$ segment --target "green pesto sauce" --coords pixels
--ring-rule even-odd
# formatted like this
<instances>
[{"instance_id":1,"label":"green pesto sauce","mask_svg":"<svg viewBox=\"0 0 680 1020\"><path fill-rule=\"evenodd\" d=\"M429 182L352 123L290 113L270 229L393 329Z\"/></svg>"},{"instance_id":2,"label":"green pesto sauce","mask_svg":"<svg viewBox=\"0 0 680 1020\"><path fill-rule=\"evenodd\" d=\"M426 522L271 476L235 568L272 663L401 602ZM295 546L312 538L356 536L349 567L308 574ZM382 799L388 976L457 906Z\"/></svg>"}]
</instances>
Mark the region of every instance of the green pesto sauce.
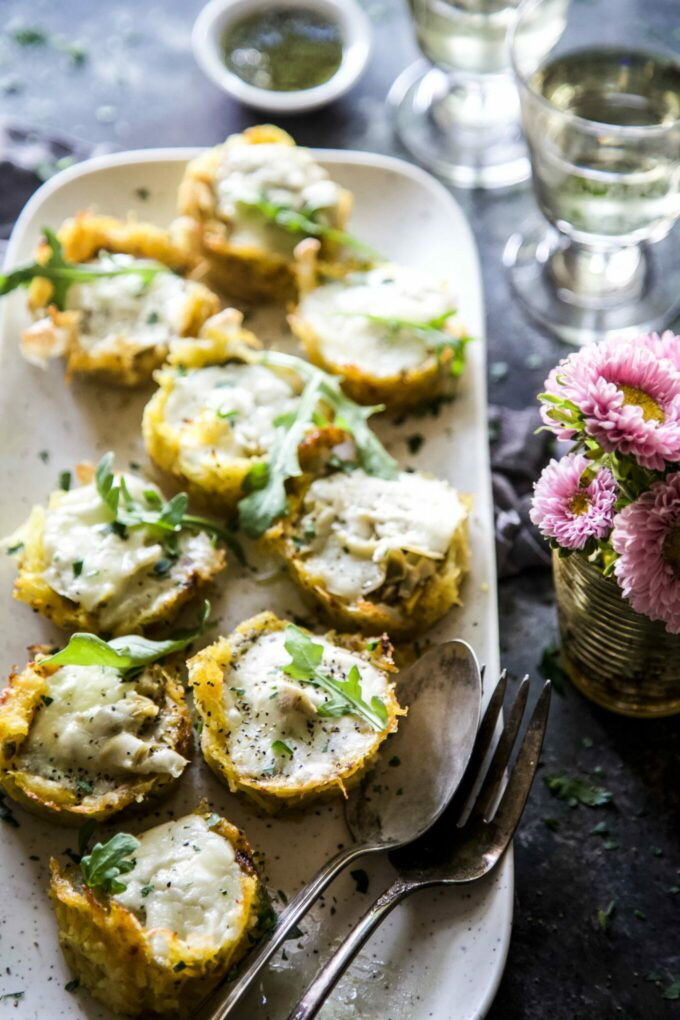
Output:
<instances>
[{"instance_id":1,"label":"green pesto sauce","mask_svg":"<svg viewBox=\"0 0 680 1020\"><path fill-rule=\"evenodd\" d=\"M228 28L222 39L223 55L227 68L250 85L275 91L292 91L308 89L328 81L339 68L342 58L342 33L337 23L311 10L302 8L280 8L246 16Z\"/></svg>"}]
</instances>

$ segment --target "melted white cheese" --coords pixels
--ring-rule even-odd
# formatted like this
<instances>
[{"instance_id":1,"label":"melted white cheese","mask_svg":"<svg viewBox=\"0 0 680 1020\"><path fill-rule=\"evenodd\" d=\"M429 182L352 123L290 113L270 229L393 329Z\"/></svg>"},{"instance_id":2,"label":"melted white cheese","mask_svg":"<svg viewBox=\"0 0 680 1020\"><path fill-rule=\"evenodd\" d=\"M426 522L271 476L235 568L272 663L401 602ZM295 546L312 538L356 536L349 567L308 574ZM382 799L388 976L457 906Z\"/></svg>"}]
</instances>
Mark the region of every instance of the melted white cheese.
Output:
<instances>
[{"instance_id":1,"label":"melted white cheese","mask_svg":"<svg viewBox=\"0 0 680 1020\"><path fill-rule=\"evenodd\" d=\"M225 674L225 704L230 731L228 736L229 754L239 774L277 785L320 783L327 781L348 765L364 757L374 746L377 734L369 723L353 713L332 718L317 715L317 709L331 697L323 690L288 677L281 668L291 660L284 646L285 638L284 630L261 635L229 666ZM363 699L369 703L375 695L385 701L388 693L388 681L385 673L359 655L338 647L319 637L313 639L325 649L320 670L336 679L345 681L353 665L359 669ZM281 741L292 751L292 755L272 747L274 741Z\"/></svg>"},{"instance_id":2,"label":"melted white cheese","mask_svg":"<svg viewBox=\"0 0 680 1020\"><path fill-rule=\"evenodd\" d=\"M232 242L290 252L302 236L262 221L262 217L247 212L240 203L255 202L261 199L289 208L321 211L326 222L333 223L341 193L339 186L329 178L327 171L315 162L310 152L305 148L276 144L250 144L233 140L224 146L222 159L216 175L216 190L219 215L233 225Z\"/></svg>"},{"instance_id":3,"label":"melted white cheese","mask_svg":"<svg viewBox=\"0 0 680 1020\"><path fill-rule=\"evenodd\" d=\"M169 271L156 274L146 286L142 277L134 274L106 278L73 286L68 291L66 308L81 311L79 326L79 342L84 349L98 353L107 349L114 351L121 342L130 343L142 349L168 343L181 333L193 284ZM126 255L107 256L107 263L112 261L123 266L132 264L136 260Z\"/></svg>"},{"instance_id":4,"label":"melted white cheese","mask_svg":"<svg viewBox=\"0 0 680 1020\"><path fill-rule=\"evenodd\" d=\"M63 666L48 679L48 702L40 707L21 750L20 767L60 783L76 786L86 780L94 792L116 785L114 778L161 773L179 777L188 761L157 738L155 727L159 714L159 706L153 699L140 692L149 681L148 676L124 682L117 670L102 666Z\"/></svg>"},{"instance_id":5,"label":"melted white cheese","mask_svg":"<svg viewBox=\"0 0 680 1020\"><path fill-rule=\"evenodd\" d=\"M265 366L232 363L224 366L211 366L176 375L173 380L173 387L164 408L164 416L167 423L180 431L180 465L191 465L194 470L202 465L228 464L236 458L262 456L269 450L276 434L275 419L280 415L294 410L299 402L294 389L286 380Z\"/></svg>"},{"instance_id":6,"label":"melted white cheese","mask_svg":"<svg viewBox=\"0 0 680 1020\"><path fill-rule=\"evenodd\" d=\"M161 963L167 958L169 944L168 933L174 933L183 943L195 949L217 947L228 944L240 934L243 915L242 874L231 843L209 829L205 819L197 815L191 815L154 827L139 836L140 846L134 853L135 867L122 877L127 889L112 898L133 912L148 931L155 929L151 939L154 954Z\"/></svg>"},{"instance_id":7,"label":"melted white cheese","mask_svg":"<svg viewBox=\"0 0 680 1020\"><path fill-rule=\"evenodd\" d=\"M321 353L328 361L337 365L352 365L377 378L389 377L424 364L430 353L426 343L407 329L391 330L384 324L370 321L365 314L425 324L455 308L456 302L448 285L414 269L395 265L383 265L362 274L353 274L344 280L325 284L305 295L298 308L298 315L310 325L318 338Z\"/></svg>"},{"instance_id":8,"label":"melted white cheese","mask_svg":"<svg viewBox=\"0 0 680 1020\"><path fill-rule=\"evenodd\" d=\"M209 537L203 532L181 534L179 540L180 556L162 576L154 573L154 566L166 556L156 537L143 527L129 529L125 539L111 529L109 512L93 483L58 495L45 514L43 548L46 565L42 577L52 589L90 612L98 610L103 631L114 629L127 621L133 623L140 612L159 608L173 601L179 588L188 581L196 570L209 567L216 555ZM125 479L132 497L144 503L144 490L157 489L143 479L125 474Z\"/></svg>"},{"instance_id":9,"label":"melted white cheese","mask_svg":"<svg viewBox=\"0 0 680 1020\"><path fill-rule=\"evenodd\" d=\"M386 580L388 558L394 550L410 553L414 561L437 561L444 558L456 530L467 513L455 490L447 482L413 473L401 472L396 479L381 479L357 470L348 475L337 473L313 482L305 497L301 530L303 535L311 534L310 551L305 557L305 570L322 584L332 594L353 601L379 588ZM424 564L423 578L435 563Z\"/></svg>"}]
</instances>

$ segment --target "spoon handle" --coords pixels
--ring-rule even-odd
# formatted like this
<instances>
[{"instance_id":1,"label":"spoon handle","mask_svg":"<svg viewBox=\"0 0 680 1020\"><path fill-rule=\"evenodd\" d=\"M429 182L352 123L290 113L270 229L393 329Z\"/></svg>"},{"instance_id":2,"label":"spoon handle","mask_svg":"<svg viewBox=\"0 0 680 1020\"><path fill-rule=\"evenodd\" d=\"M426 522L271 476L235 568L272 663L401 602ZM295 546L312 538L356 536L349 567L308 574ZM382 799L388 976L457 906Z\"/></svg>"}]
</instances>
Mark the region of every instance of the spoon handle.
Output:
<instances>
[{"instance_id":1,"label":"spoon handle","mask_svg":"<svg viewBox=\"0 0 680 1020\"><path fill-rule=\"evenodd\" d=\"M291 932L308 911L317 898L344 867L363 855L379 848L365 845L353 845L342 850L329 860L314 877L290 902L278 918L276 925L270 935L252 955L248 957L247 965L230 989L226 997L215 1003L209 1003L205 1013L200 1011L200 1020L225 1020L275 952L289 936Z\"/></svg>"},{"instance_id":2,"label":"spoon handle","mask_svg":"<svg viewBox=\"0 0 680 1020\"><path fill-rule=\"evenodd\" d=\"M302 997L289 1015L288 1020L313 1020L340 978L369 937L396 905L400 901L417 888L418 884L398 878L374 903L356 925L327 962L322 966Z\"/></svg>"}]
</instances>

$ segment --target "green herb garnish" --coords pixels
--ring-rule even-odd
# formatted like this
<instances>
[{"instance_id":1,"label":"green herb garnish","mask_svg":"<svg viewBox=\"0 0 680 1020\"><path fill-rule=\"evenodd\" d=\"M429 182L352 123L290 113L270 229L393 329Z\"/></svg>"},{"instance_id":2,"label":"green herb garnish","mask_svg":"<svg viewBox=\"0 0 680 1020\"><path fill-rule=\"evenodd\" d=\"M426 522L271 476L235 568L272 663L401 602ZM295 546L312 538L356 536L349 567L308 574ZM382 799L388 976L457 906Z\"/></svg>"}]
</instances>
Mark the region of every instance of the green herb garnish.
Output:
<instances>
[{"instance_id":1,"label":"green herb garnish","mask_svg":"<svg viewBox=\"0 0 680 1020\"><path fill-rule=\"evenodd\" d=\"M373 407L361 407L346 397L337 378L296 357L275 350L253 355L253 360L292 370L302 377L306 383L296 410L275 420L278 430L266 462L259 462L249 471L244 483L244 491L249 494L239 502L239 523L250 537L259 538L271 524L287 512L288 506L285 483L289 479L302 474L298 456L298 447L318 411L319 402L323 402L331 406L335 414L335 423L345 429L352 435L361 467L369 474L387 478L395 477L398 469L395 461L387 452L367 424L367 419L373 414L383 409L380 405Z\"/></svg>"},{"instance_id":2,"label":"green herb garnish","mask_svg":"<svg viewBox=\"0 0 680 1020\"><path fill-rule=\"evenodd\" d=\"M72 476L71 471L62 471L59 476L59 488L64 491L69 491L71 486Z\"/></svg>"},{"instance_id":3,"label":"green herb garnish","mask_svg":"<svg viewBox=\"0 0 680 1020\"><path fill-rule=\"evenodd\" d=\"M375 730L382 731L387 727L388 713L384 702L375 695L369 704L364 700L361 685L361 678L357 666L352 666L346 680L338 680L321 671L320 666L324 651L323 646L315 642L297 626L290 624L286 627L284 647L291 656L291 662L283 667L283 672L294 679L320 688L332 695L330 699L318 707L317 714L327 717L336 717L351 713L359 716L368 722Z\"/></svg>"},{"instance_id":4,"label":"green herb garnish","mask_svg":"<svg viewBox=\"0 0 680 1020\"><path fill-rule=\"evenodd\" d=\"M580 804L591 807L597 807L602 806L610 802L612 798L611 792L601 787L576 777L560 776L555 775L543 777L551 793L559 799L566 800L570 807L575 807Z\"/></svg>"},{"instance_id":5,"label":"green herb garnish","mask_svg":"<svg viewBox=\"0 0 680 1020\"><path fill-rule=\"evenodd\" d=\"M239 200L238 204L249 211L258 212L267 220L291 233L321 238L355 250L372 260L379 258L376 252L367 244L345 231L317 221L313 218L315 210L307 208L299 210L280 204L275 203L262 196L254 200Z\"/></svg>"},{"instance_id":6,"label":"green herb garnish","mask_svg":"<svg viewBox=\"0 0 680 1020\"><path fill-rule=\"evenodd\" d=\"M616 910L616 901L611 900L605 909L598 909L597 916L598 926L603 931L607 929L608 925Z\"/></svg>"},{"instance_id":7,"label":"green herb garnish","mask_svg":"<svg viewBox=\"0 0 680 1020\"><path fill-rule=\"evenodd\" d=\"M142 887L140 891L142 897L145 898L153 891L154 891L155 887L153 884L147 884Z\"/></svg>"},{"instance_id":8,"label":"green herb garnish","mask_svg":"<svg viewBox=\"0 0 680 1020\"><path fill-rule=\"evenodd\" d=\"M137 260L132 264L121 266L110 257L101 263L74 263L65 259L61 242L50 228L43 227L42 231L50 253L44 264L34 261L0 276L0 298L21 286L27 286L36 278L48 279L52 283L53 291L50 302L62 311L65 307L68 290L74 284L95 281L102 278L131 275L139 276L143 286L147 287L158 274L172 271L166 266L149 260Z\"/></svg>"},{"instance_id":9,"label":"green herb garnish","mask_svg":"<svg viewBox=\"0 0 680 1020\"><path fill-rule=\"evenodd\" d=\"M179 630L167 639L158 641L145 638L138 635L128 635L115 638L107 642L93 634L87 633L76 633L71 636L66 647L57 653L42 660L41 665L47 664L59 666L70 665L107 667L116 669L124 675L141 669L174 652L182 650L204 632L207 623L211 607L207 599L203 604L197 628Z\"/></svg>"},{"instance_id":10,"label":"green herb garnish","mask_svg":"<svg viewBox=\"0 0 680 1020\"><path fill-rule=\"evenodd\" d=\"M462 373L465 363L465 348L472 338L467 335L453 336L443 328L449 318L457 314L457 309L449 309L440 315L425 321L417 321L362 312L336 312L335 314L343 316L361 317L373 324L384 327L387 331L388 338L393 338L402 333L406 333L424 343L428 350L433 352L439 359L445 352L451 354L450 374L456 378Z\"/></svg>"},{"instance_id":11,"label":"green herb garnish","mask_svg":"<svg viewBox=\"0 0 680 1020\"><path fill-rule=\"evenodd\" d=\"M79 864L84 883L91 889L113 894L123 892L127 886L118 880L119 876L133 870L135 862L131 855L137 850L140 844L137 839L126 833L117 833L106 844L96 843L90 854L83 857Z\"/></svg>"},{"instance_id":12,"label":"green herb garnish","mask_svg":"<svg viewBox=\"0 0 680 1020\"><path fill-rule=\"evenodd\" d=\"M292 759L294 752L284 741L277 739L272 742L272 750L275 754L280 755L282 754Z\"/></svg>"},{"instance_id":13,"label":"green herb garnish","mask_svg":"<svg viewBox=\"0 0 680 1020\"><path fill-rule=\"evenodd\" d=\"M184 529L206 531L226 544L241 563L245 562L243 548L232 533L209 519L187 513L189 500L187 493L179 493L164 503L158 492L152 488L144 491L145 505L132 498L123 475L116 476L112 470L113 453L109 451L100 459L95 471L95 483L100 496L113 518L111 524L123 538L126 530L143 526L155 533L170 558L177 558L176 537Z\"/></svg>"}]
</instances>

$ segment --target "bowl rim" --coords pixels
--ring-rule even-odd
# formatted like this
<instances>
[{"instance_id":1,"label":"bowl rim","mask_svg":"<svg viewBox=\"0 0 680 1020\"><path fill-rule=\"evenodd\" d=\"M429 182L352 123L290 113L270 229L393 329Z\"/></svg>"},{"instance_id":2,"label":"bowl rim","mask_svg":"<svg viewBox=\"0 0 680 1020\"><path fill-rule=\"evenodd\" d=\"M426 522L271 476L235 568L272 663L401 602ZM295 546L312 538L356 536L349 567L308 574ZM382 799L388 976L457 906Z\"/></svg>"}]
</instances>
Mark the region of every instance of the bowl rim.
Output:
<instances>
[{"instance_id":1,"label":"bowl rim","mask_svg":"<svg viewBox=\"0 0 680 1020\"><path fill-rule=\"evenodd\" d=\"M366 67L371 50L371 29L367 15L355 0L210 0L200 11L192 30L191 40L194 56L206 76L231 96L256 109L281 113L295 113L313 110L329 103L343 95L354 85ZM220 41L227 27L243 16L276 7L306 9L328 16L339 25L343 38L341 62L334 74L325 82L307 89L288 91L279 91L262 88L246 82L227 68L222 56Z\"/></svg>"}]
</instances>

